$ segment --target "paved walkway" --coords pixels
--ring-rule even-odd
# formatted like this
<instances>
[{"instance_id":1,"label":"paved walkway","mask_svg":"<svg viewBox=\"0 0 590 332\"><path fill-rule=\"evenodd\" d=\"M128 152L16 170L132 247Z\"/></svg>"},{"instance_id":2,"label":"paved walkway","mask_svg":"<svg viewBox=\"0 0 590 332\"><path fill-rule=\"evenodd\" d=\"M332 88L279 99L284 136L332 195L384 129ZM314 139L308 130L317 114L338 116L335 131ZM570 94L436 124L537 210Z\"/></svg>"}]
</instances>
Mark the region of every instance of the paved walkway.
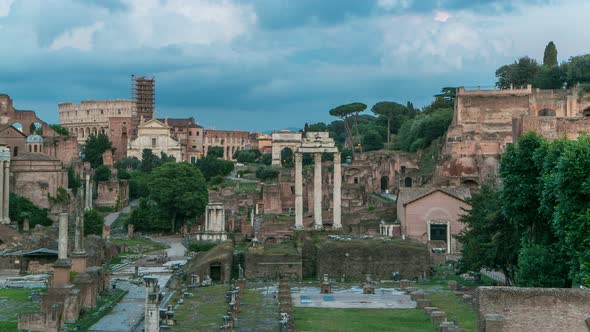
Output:
<instances>
[{"instance_id":1,"label":"paved walkway","mask_svg":"<svg viewBox=\"0 0 590 332\"><path fill-rule=\"evenodd\" d=\"M128 213L130 212L132 207L139 205L139 200L135 199L131 201L129 205L125 207L120 211L115 212L108 214L105 218L105 225L110 226L117 220L121 213Z\"/></svg>"}]
</instances>

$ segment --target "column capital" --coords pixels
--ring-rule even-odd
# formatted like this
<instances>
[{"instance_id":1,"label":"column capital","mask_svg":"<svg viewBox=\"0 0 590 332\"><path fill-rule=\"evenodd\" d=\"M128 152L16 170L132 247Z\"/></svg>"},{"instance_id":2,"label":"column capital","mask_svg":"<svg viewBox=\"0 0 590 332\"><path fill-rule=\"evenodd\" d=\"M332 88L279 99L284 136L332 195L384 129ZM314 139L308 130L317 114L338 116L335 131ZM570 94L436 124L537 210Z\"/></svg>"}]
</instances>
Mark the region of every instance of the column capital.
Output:
<instances>
[{"instance_id":1,"label":"column capital","mask_svg":"<svg viewBox=\"0 0 590 332\"><path fill-rule=\"evenodd\" d=\"M314 161L318 162L317 161L321 162L322 154L321 152L315 152L314 155Z\"/></svg>"},{"instance_id":2,"label":"column capital","mask_svg":"<svg viewBox=\"0 0 590 332\"><path fill-rule=\"evenodd\" d=\"M303 153L299 152L295 152L295 161L297 162L301 162L303 159Z\"/></svg>"}]
</instances>

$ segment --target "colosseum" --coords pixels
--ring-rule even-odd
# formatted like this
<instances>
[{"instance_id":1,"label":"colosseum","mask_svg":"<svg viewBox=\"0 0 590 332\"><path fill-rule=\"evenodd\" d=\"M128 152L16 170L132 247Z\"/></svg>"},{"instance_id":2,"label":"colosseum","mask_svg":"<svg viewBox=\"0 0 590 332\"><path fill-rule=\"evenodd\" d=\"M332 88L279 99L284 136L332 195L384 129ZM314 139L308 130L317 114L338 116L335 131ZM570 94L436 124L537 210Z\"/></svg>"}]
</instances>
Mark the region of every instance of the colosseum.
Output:
<instances>
[{"instance_id":1,"label":"colosseum","mask_svg":"<svg viewBox=\"0 0 590 332\"><path fill-rule=\"evenodd\" d=\"M126 156L126 148L129 138L134 138L137 134L137 128L136 123L138 123L136 108L136 103L131 100L88 100L77 104L70 102L60 103L58 106L59 110L60 124L67 129L74 135L76 135L79 143L84 144L88 137L92 134L102 133L107 135L113 144L117 160L118 159Z\"/></svg>"}]
</instances>

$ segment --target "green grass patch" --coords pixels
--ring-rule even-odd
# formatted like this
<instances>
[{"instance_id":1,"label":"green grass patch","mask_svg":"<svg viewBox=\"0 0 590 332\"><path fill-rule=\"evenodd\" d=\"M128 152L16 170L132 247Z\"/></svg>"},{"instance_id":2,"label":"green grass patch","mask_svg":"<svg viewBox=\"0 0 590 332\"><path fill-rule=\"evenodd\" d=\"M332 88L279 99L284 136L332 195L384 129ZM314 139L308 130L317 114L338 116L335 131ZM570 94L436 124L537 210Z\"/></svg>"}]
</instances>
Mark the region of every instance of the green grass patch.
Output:
<instances>
[{"instance_id":1,"label":"green grass patch","mask_svg":"<svg viewBox=\"0 0 590 332\"><path fill-rule=\"evenodd\" d=\"M239 193L253 193L258 191L257 188L257 183L249 182L240 182L238 186L236 186L236 192Z\"/></svg>"},{"instance_id":2,"label":"green grass patch","mask_svg":"<svg viewBox=\"0 0 590 332\"><path fill-rule=\"evenodd\" d=\"M81 315L79 320L72 324L66 324L65 326L72 329L79 327L78 331L86 331L93 325L110 312L117 303L119 303L128 292L123 290L117 289L119 290L113 290L103 294L103 295L98 298L96 307L90 310L85 312Z\"/></svg>"},{"instance_id":3,"label":"green grass patch","mask_svg":"<svg viewBox=\"0 0 590 332\"><path fill-rule=\"evenodd\" d=\"M423 312L421 309L335 309L294 307L294 320L296 331L320 331L324 332L335 331L384 331L407 332L433 332L438 329Z\"/></svg>"},{"instance_id":4,"label":"green grass patch","mask_svg":"<svg viewBox=\"0 0 590 332\"><path fill-rule=\"evenodd\" d=\"M21 313L38 311L40 306L40 302L30 300L29 297L33 292L40 292L43 290L37 289L25 289L3 288L0 291L0 331L17 331L17 314Z\"/></svg>"},{"instance_id":5,"label":"green grass patch","mask_svg":"<svg viewBox=\"0 0 590 332\"><path fill-rule=\"evenodd\" d=\"M297 255L299 254L292 241L283 241L283 242L275 244L268 244L264 245L264 254L267 255Z\"/></svg>"},{"instance_id":6,"label":"green grass patch","mask_svg":"<svg viewBox=\"0 0 590 332\"><path fill-rule=\"evenodd\" d=\"M198 252L204 252L208 251L217 245L217 243L211 242L193 242L189 244L189 251Z\"/></svg>"},{"instance_id":7,"label":"green grass patch","mask_svg":"<svg viewBox=\"0 0 590 332\"><path fill-rule=\"evenodd\" d=\"M467 332L475 332L477 329L477 320L476 315L471 305L463 302L462 297L455 295L451 292L447 291L442 291L440 292L434 292L429 294L429 296L432 301L432 305L439 308L439 309L447 314L447 320L457 319L458 324Z\"/></svg>"},{"instance_id":8,"label":"green grass patch","mask_svg":"<svg viewBox=\"0 0 590 332\"><path fill-rule=\"evenodd\" d=\"M195 296L191 298L184 298L184 303L178 307L175 317L177 322L174 327L174 331L184 332L203 331L219 331L219 327L223 322L222 316L226 314L228 306L225 300L225 294L228 289L226 285L214 285L212 286L199 288L189 291Z\"/></svg>"}]
</instances>

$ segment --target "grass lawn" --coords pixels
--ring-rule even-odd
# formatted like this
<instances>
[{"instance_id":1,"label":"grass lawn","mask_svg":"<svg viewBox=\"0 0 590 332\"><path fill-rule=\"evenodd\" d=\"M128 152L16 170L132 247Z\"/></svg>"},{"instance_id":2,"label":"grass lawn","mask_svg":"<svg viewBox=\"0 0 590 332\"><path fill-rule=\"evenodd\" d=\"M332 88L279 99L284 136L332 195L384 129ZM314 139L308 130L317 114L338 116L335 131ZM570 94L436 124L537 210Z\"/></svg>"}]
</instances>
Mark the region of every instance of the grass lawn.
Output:
<instances>
[{"instance_id":1,"label":"grass lawn","mask_svg":"<svg viewBox=\"0 0 590 332\"><path fill-rule=\"evenodd\" d=\"M429 296L432 301L432 305L439 308L439 309L447 314L447 320L452 321L455 317L461 328L462 327L467 332L475 332L477 329L477 320L475 312L470 304L464 303L461 297L457 296L450 292L446 291L430 293Z\"/></svg>"},{"instance_id":2,"label":"grass lawn","mask_svg":"<svg viewBox=\"0 0 590 332\"><path fill-rule=\"evenodd\" d=\"M438 329L423 312L421 309L335 309L294 307L294 319L296 331L381 331L404 332L434 332Z\"/></svg>"},{"instance_id":3,"label":"grass lawn","mask_svg":"<svg viewBox=\"0 0 590 332\"><path fill-rule=\"evenodd\" d=\"M33 301L29 299L29 295L34 291L39 292L42 290L3 288L0 291L0 331L17 331L17 314L19 313L39 311L39 301Z\"/></svg>"},{"instance_id":4,"label":"grass lawn","mask_svg":"<svg viewBox=\"0 0 590 332\"><path fill-rule=\"evenodd\" d=\"M225 297L226 292L228 289L227 285L215 285L207 287L202 287L189 291L195 296L191 298L184 298L184 304L180 305L175 316L177 322L174 327L174 331L182 332L203 331L219 331L219 326L223 324L222 316L226 314L228 307Z\"/></svg>"}]
</instances>

